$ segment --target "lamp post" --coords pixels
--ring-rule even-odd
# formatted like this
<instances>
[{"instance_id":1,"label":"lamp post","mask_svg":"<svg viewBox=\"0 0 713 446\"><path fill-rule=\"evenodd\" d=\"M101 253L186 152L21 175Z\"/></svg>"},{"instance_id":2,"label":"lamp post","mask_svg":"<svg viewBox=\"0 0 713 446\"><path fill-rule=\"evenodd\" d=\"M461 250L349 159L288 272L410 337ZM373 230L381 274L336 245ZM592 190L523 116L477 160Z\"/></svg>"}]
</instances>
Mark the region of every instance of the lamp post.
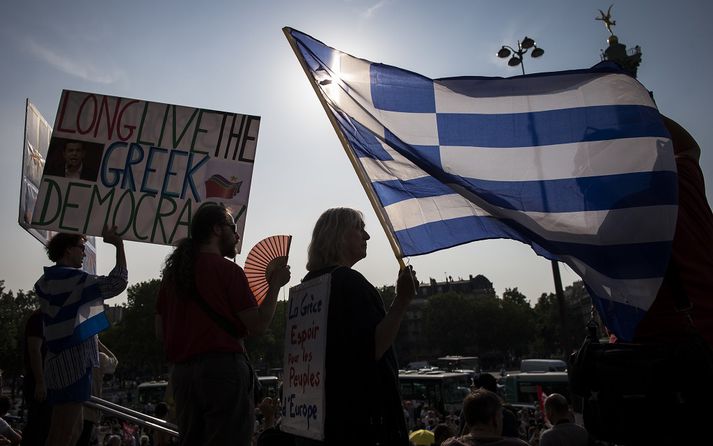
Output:
<instances>
[{"instance_id":1,"label":"lamp post","mask_svg":"<svg viewBox=\"0 0 713 446\"><path fill-rule=\"evenodd\" d=\"M503 45L496 55L503 59L510 57L508 61L509 66L514 67L519 65L522 70L522 74L525 75L523 56L531 50L531 57L536 58L540 57L544 54L544 50L537 46L536 42L531 38L525 36L522 40L517 42L517 50L507 45ZM561 340L561 344L565 354L565 359L567 359L571 347L569 344L566 327L566 309L559 265L557 261L553 260L551 262L556 295L561 323L562 336Z\"/></svg>"},{"instance_id":2,"label":"lamp post","mask_svg":"<svg viewBox=\"0 0 713 446\"><path fill-rule=\"evenodd\" d=\"M523 56L531 50L531 57L536 58L540 57L544 54L544 50L536 45L536 41L526 36L520 42L518 39L517 50L507 45L503 45L496 55L500 58L506 58L510 57L507 64L512 67L520 65L522 70L522 74L525 75Z\"/></svg>"}]
</instances>

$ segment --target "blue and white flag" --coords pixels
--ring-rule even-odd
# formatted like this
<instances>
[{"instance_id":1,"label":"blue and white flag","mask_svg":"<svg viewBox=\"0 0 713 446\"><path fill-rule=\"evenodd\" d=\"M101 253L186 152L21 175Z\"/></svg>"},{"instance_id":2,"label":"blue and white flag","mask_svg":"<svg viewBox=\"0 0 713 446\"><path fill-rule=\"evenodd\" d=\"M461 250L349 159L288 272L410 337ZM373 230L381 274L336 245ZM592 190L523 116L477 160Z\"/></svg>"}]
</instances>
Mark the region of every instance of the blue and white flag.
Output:
<instances>
[{"instance_id":1,"label":"blue and white flag","mask_svg":"<svg viewBox=\"0 0 713 446\"><path fill-rule=\"evenodd\" d=\"M35 288L43 314L45 343L49 352L57 353L77 345L110 327L104 311L104 298L99 281L99 277L88 274L78 269L59 266L53 266L44 268L44 275L35 283Z\"/></svg>"},{"instance_id":2,"label":"blue and white flag","mask_svg":"<svg viewBox=\"0 0 713 446\"><path fill-rule=\"evenodd\" d=\"M647 90L634 78L605 63L591 69L539 74L509 78L461 77L434 80L403 69L352 57L291 28L284 30L350 155L367 190L378 201L379 209L404 257L423 254L477 240L507 238L529 244L538 255L566 263L582 278L608 328L621 339L628 340L656 296L668 264L677 216L677 177L670 136Z\"/></svg>"}]
</instances>

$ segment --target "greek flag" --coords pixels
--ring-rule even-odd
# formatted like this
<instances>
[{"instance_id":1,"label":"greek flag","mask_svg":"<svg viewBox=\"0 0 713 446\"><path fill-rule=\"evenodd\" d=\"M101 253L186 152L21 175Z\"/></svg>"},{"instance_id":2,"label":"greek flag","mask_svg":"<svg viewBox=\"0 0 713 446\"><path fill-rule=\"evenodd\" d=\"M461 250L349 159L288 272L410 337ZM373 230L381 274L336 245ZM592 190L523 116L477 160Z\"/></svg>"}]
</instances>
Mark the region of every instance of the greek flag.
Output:
<instances>
[{"instance_id":1,"label":"greek flag","mask_svg":"<svg viewBox=\"0 0 713 446\"><path fill-rule=\"evenodd\" d=\"M52 353L57 353L80 344L109 327L109 323L104 311L104 301L98 277L86 273L78 269L59 266L53 266L44 268L44 275L35 283L35 288L43 315L45 340L48 351Z\"/></svg>"},{"instance_id":2,"label":"greek flag","mask_svg":"<svg viewBox=\"0 0 713 446\"><path fill-rule=\"evenodd\" d=\"M347 151L363 184L391 232L401 256L419 255L477 240L500 238L514 239L529 244L538 255L566 263L583 279L607 327L620 338L628 341L656 295L668 265L677 215L677 177L670 137L646 88L612 64L600 64L590 69L538 74L509 78L463 77L432 79L392 66L372 62L342 53L297 30L283 29Z\"/></svg>"}]
</instances>

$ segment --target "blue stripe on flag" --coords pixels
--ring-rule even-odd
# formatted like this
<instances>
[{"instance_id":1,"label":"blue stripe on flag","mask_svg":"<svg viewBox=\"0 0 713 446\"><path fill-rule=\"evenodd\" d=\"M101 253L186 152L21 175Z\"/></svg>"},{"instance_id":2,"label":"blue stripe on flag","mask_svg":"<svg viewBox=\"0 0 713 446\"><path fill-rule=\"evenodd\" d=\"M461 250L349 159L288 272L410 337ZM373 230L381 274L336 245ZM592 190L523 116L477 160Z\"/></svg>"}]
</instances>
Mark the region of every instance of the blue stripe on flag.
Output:
<instances>
[{"instance_id":1,"label":"blue stripe on flag","mask_svg":"<svg viewBox=\"0 0 713 446\"><path fill-rule=\"evenodd\" d=\"M308 64L313 71L321 65L325 65L329 67L333 66L338 53L334 50L321 42L309 36L298 31L294 31L295 34L299 34L299 39L298 44L303 50L302 52L308 60Z\"/></svg>"},{"instance_id":2,"label":"blue stripe on flag","mask_svg":"<svg viewBox=\"0 0 713 446\"><path fill-rule=\"evenodd\" d=\"M338 124L344 135L349 141L358 157L366 157L384 161L391 160L394 158L387 152L386 152L381 144L372 132L356 120L351 119L339 113L335 113L334 115L338 122Z\"/></svg>"},{"instance_id":3,"label":"blue stripe on flag","mask_svg":"<svg viewBox=\"0 0 713 446\"><path fill-rule=\"evenodd\" d=\"M677 204L676 173L668 171L640 172L624 174L540 181L501 182L487 180L463 179L468 188L490 203L503 208L531 212L576 212L662 205L673 205Z\"/></svg>"},{"instance_id":4,"label":"blue stripe on flag","mask_svg":"<svg viewBox=\"0 0 713 446\"><path fill-rule=\"evenodd\" d=\"M473 98L491 98L517 96L546 95L567 90L575 90L582 85L611 73L627 75L617 65L612 64L600 64L593 68L567 71L542 73L535 73L525 76L518 76L510 78L474 76L455 77L435 80L435 83L442 85L455 93Z\"/></svg>"},{"instance_id":5,"label":"blue stripe on flag","mask_svg":"<svg viewBox=\"0 0 713 446\"><path fill-rule=\"evenodd\" d=\"M432 177L427 176L412 180L392 180L373 182L372 185L383 206L387 206L407 199L432 197L456 193L451 188Z\"/></svg>"},{"instance_id":6,"label":"blue stripe on flag","mask_svg":"<svg viewBox=\"0 0 713 446\"><path fill-rule=\"evenodd\" d=\"M49 351L56 353L74 346L99 333L109 328L110 324L105 313L102 312L85 321L76 327L74 329L70 335L53 341L46 341L46 344Z\"/></svg>"},{"instance_id":7,"label":"blue stripe on flag","mask_svg":"<svg viewBox=\"0 0 713 446\"><path fill-rule=\"evenodd\" d=\"M630 105L582 107L526 113L506 114L491 114L441 113L437 114L439 144L447 146L493 147L494 148L538 146L639 137L669 137L657 110L649 107Z\"/></svg>"},{"instance_id":8,"label":"blue stripe on flag","mask_svg":"<svg viewBox=\"0 0 713 446\"><path fill-rule=\"evenodd\" d=\"M436 112L435 99L435 93L432 80L420 75L387 65L372 63L370 69L372 103L378 109L388 111L395 111L409 113L432 113Z\"/></svg>"},{"instance_id":9,"label":"blue stripe on flag","mask_svg":"<svg viewBox=\"0 0 713 446\"><path fill-rule=\"evenodd\" d=\"M403 142L393 133L387 128L385 128L385 139L387 144L398 152L403 154L404 153L413 152L430 164L435 166L442 167L441 161L440 150L440 146L420 145L409 145Z\"/></svg>"},{"instance_id":10,"label":"blue stripe on flag","mask_svg":"<svg viewBox=\"0 0 713 446\"><path fill-rule=\"evenodd\" d=\"M498 219L491 217L468 216L432 222L403 230L395 231L395 235L403 251L405 256L420 255L478 240L497 238L505 238L517 240L527 243L518 232L507 226Z\"/></svg>"},{"instance_id":11,"label":"blue stripe on flag","mask_svg":"<svg viewBox=\"0 0 713 446\"><path fill-rule=\"evenodd\" d=\"M56 316L50 319L46 316L46 324L55 324L69 319L73 319L81 306L86 304L86 303L97 299L101 292L100 288L98 284L94 284L82 290L82 294L79 300L68 305L64 305L64 300L60 303L55 299L56 295L51 298L50 305L62 305Z\"/></svg>"},{"instance_id":12,"label":"blue stripe on flag","mask_svg":"<svg viewBox=\"0 0 713 446\"><path fill-rule=\"evenodd\" d=\"M83 274L83 272L79 270L73 268L57 266L50 267L44 267L45 274L52 278L52 280L65 280L65 279Z\"/></svg>"},{"instance_id":13,"label":"blue stripe on flag","mask_svg":"<svg viewBox=\"0 0 713 446\"><path fill-rule=\"evenodd\" d=\"M668 263L667 253L671 250L671 241L643 243L632 245L607 245L603 246L587 244L550 241L524 228L512 220L501 220L491 217L470 216L446 220L442 220L395 232L405 255L420 255L471 241L500 238L517 240L530 245L537 245L538 253L557 260L557 255L569 255L579 259L601 273L613 279L633 279L657 277L665 273Z\"/></svg>"},{"instance_id":14,"label":"blue stripe on flag","mask_svg":"<svg viewBox=\"0 0 713 446\"><path fill-rule=\"evenodd\" d=\"M50 294L45 293L38 289L35 289L36 292L39 298L46 300L52 305L62 306L67 299L72 293L72 290L64 293Z\"/></svg>"},{"instance_id":15,"label":"blue stripe on flag","mask_svg":"<svg viewBox=\"0 0 713 446\"><path fill-rule=\"evenodd\" d=\"M464 185L480 198L495 206L507 209L531 212L575 212L661 205L673 205L677 204L676 173L667 171L643 172L626 174L541 181L503 182L484 180L466 179L453 181ZM384 207L407 199L431 197L454 193L452 189L434 177L427 176L411 180L388 180L371 183Z\"/></svg>"},{"instance_id":16,"label":"blue stripe on flag","mask_svg":"<svg viewBox=\"0 0 713 446\"><path fill-rule=\"evenodd\" d=\"M621 339L628 340L633 339L636 331L636 328L647 312L639 308L614 301L598 298L591 288L587 286L590 295L595 297L592 300L598 312L605 322L607 328Z\"/></svg>"},{"instance_id":17,"label":"blue stripe on flag","mask_svg":"<svg viewBox=\"0 0 713 446\"><path fill-rule=\"evenodd\" d=\"M95 335L109 328L110 324L106 315L104 312L98 314L83 322L75 329L75 333L83 340Z\"/></svg>"}]
</instances>

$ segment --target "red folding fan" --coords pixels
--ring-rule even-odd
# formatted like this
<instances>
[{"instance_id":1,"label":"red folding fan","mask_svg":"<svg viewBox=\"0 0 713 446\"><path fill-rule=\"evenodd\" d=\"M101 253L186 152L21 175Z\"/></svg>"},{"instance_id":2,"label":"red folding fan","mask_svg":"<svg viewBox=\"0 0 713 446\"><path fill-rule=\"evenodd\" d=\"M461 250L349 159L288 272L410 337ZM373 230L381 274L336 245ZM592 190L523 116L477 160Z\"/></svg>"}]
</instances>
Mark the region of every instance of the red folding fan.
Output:
<instances>
[{"instance_id":1,"label":"red folding fan","mask_svg":"<svg viewBox=\"0 0 713 446\"><path fill-rule=\"evenodd\" d=\"M259 305L263 301L268 291L269 286L266 275L268 268L272 262L282 262L286 263L289 252L292 235L275 235L266 238L257 243L249 252L246 259L244 269L250 287Z\"/></svg>"}]
</instances>

